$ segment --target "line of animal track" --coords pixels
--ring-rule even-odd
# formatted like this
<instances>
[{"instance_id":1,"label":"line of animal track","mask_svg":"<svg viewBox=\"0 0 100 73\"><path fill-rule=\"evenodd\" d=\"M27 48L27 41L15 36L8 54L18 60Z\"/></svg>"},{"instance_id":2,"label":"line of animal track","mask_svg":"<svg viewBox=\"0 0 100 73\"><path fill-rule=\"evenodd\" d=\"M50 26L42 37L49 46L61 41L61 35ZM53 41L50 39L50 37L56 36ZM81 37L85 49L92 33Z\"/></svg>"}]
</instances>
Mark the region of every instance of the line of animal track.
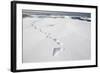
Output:
<instances>
[{"instance_id":1,"label":"line of animal track","mask_svg":"<svg viewBox=\"0 0 100 73\"><path fill-rule=\"evenodd\" d=\"M37 29L38 31L46 36L46 38L50 39L55 42L58 46L57 48L53 48L53 52L52 54L54 57L57 53L58 52L62 50L63 49L62 45L63 47L63 43L61 43L58 39L53 37L51 33L44 32L42 29L35 25L38 21L34 21L32 24L32 25L36 31Z\"/></svg>"}]
</instances>

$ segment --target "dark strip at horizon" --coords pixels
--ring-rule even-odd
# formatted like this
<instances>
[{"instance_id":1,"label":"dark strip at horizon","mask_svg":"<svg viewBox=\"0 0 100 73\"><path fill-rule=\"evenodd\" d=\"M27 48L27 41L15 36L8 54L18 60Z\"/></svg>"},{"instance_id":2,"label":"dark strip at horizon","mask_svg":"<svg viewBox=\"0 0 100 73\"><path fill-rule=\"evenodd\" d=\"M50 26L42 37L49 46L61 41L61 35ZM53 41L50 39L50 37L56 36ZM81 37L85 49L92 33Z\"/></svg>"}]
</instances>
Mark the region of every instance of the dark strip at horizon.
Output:
<instances>
[{"instance_id":1,"label":"dark strip at horizon","mask_svg":"<svg viewBox=\"0 0 100 73\"><path fill-rule=\"evenodd\" d=\"M23 14L34 15L58 15L71 16L78 16L91 18L91 13L87 13L79 12L67 12L55 11L49 11L37 10L23 10Z\"/></svg>"}]
</instances>

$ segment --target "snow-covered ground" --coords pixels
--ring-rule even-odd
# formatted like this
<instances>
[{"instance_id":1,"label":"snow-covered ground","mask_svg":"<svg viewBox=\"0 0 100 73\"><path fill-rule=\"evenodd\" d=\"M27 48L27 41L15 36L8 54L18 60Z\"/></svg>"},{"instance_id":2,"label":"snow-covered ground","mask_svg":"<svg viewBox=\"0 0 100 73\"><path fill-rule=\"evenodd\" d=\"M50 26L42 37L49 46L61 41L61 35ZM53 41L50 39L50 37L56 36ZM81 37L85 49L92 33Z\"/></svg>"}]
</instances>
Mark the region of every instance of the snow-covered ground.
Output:
<instances>
[{"instance_id":1,"label":"snow-covered ground","mask_svg":"<svg viewBox=\"0 0 100 73\"><path fill-rule=\"evenodd\" d=\"M23 18L23 63L34 62L42 62L57 61L61 61L78 60L83 60L90 59L91 57L91 46L90 48L91 44L91 22L81 20L73 19L69 16L67 16L63 18L45 18L29 17ZM57 54L53 55L54 49L55 48L59 48L60 46L61 50L58 49ZM58 45L57 43L57 39L60 43L62 43L62 45ZM53 40L55 40L56 38L56 41Z\"/></svg>"}]
</instances>

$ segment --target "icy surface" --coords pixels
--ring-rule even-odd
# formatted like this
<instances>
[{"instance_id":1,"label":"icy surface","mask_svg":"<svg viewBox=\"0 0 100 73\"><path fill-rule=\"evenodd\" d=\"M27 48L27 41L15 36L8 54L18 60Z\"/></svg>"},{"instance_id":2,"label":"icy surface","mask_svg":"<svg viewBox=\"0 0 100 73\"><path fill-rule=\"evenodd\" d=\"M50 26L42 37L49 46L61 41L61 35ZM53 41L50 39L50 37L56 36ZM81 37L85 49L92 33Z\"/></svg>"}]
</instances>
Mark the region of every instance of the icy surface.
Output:
<instances>
[{"instance_id":1,"label":"icy surface","mask_svg":"<svg viewBox=\"0 0 100 73\"><path fill-rule=\"evenodd\" d=\"M74 60L84 60L89 59L91 58L90 51L90 47L91 31L90 26L91 28L91 22L89 21L77 19L73 19L69 16L65 16L61 17L57 16L52 16L41 17L34 15L35 16L30 16L23 18L23 62L39 62L56 61Z\"/></svg>"},{"instance_id":2,"label":"icy surface","mask_svg":"<svg viewBox=\"0 0 100 73\"><path fill-rule=\"evenodd\" d=\"M59 23L57 23L59 19L54 19L53 17L53 21L51 18L48 18L44 20L43 18L43 21L41 19L37 21L34 21L32 24L32 25L34 28L35 29L42 34L44 34L46 37L47 38L53 41L55 41L53 42L57 44L58 47L59 45L59 49L63 49L62 46L63 48L63 43L60 42L59 39L55 38L58 37L54 35L54 37L53 34L54 34L53 31L50 30L52 30L56 31L59 29L56 30L56 27L53 26L57 26ZM53 54L51 55L55 56L56 53L60 51L60 50L57 51L56 49L58 48L53 48ZM47 24L43 23L45 20L45 22L49 20L50 22L54 22L52 23ZM39 24L42 23L44 24ZM55 23L56 21L56 25ZM61 20L61 19L60 18L60 20ZM61 24L62 23L60 23L60 24ZM61 27L61 26L60 25L60 27Z\"/></svg>"}]
</instances>

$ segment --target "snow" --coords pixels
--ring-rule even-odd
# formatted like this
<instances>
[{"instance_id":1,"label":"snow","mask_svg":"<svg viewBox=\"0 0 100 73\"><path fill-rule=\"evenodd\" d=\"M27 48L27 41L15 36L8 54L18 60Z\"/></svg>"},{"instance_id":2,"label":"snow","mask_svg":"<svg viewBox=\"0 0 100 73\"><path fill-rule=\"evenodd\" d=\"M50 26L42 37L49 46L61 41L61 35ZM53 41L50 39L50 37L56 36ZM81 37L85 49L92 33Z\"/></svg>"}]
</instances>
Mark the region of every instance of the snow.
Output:
<instances>
[{"instance_id":1,"label":"snow","mask_svg":"<svg viewBox=\"0 0 100 73\"><path fill-rule=\"evenodd\" d=\"M23 19L23 63L34 62L41 62L58 61L62 61L79 60L86 60L91 58L91 51L90 47L91 39L91 22L84 21L80 20L75 20L70 18L70 16L67 16L63 18L44 18L28 17ZM62 48L60 49L62 50L58 49L57 52L53 56L54 48ZM62 45L58 45L57 42L59 41ZM53 39L57 39L57 41L53 41Z\"/></svg>"}]
</instances>

